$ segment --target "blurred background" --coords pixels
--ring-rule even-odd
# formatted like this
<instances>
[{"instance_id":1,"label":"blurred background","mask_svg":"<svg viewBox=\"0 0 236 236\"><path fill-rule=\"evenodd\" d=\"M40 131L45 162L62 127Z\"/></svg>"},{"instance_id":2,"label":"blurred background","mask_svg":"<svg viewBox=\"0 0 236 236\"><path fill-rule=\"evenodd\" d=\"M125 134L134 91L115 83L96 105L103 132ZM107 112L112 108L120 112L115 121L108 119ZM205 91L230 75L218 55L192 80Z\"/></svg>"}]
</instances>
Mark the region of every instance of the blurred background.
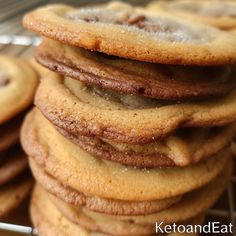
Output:
<instances>
[{"instance_id":1,"label":"blurred background","mask_svg":"<svg viewBox=\"0 0 236 236\"><path fill-rule=\"evenodd\" d=\"M35 47L40 43L40 38L33 33L26 30L22 27L21 21L24 14L34 8L48 4L59 3L68 4L74 6L83 6L103 3L108 1L84 0L70 0L66 1L54 0L36 0L32 1L28 0L0 0L0 53L10 55L16 56L28 59L31 58ZM228 224L231 221L235 226L236 212L236 176L235 173L228 187L228 189L214 207L208 212L207 221L217 221ZM0 236L29 235L35 235L35 233L31 227L28 217L27 200L23 206L12 214L2 222L0 222ZM131 1L124 1L129 2L135 5L145 5L150 1L138 0ZM13 231L20 232L22 234L3 231L4 228ZM29 226L27 227L20 227L22 226Z\"/></svg>"}]
</instances>

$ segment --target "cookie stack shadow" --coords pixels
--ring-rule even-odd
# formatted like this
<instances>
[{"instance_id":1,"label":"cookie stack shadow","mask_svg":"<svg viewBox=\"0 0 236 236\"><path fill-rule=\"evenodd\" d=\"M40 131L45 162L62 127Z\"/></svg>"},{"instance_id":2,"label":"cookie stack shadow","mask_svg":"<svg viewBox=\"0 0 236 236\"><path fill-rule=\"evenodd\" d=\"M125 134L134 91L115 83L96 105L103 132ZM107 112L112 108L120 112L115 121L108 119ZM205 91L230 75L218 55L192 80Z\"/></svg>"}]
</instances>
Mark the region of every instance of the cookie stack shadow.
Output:
<instances>
[{"instance_id":1,"label":"cookie stack shadow","mask_svg":"<svg viewBox=\"0 0 236 236\"><path fill-rule=\"evenodd\" d=\"M56 5L38 9L26 15L23 22L26 27L37 32L45 37L35 53L36 60L51 71L42 79L35 98L35 107L26 117L21 134L22 144L29 157L30 167L37 182L31 202L31 218L40 235L151 235L155 233L156 222L165 224L199 224L203 222L205 212L213 205L224 190L230 178L232 170L232 162L229 147L235 130L236 110L235 70L232 65L236 60L232 37L226 33L211 27L186 22L177 18L153 17L141 9L122 3L112 3L103 8L78 10L62 5ZM228 48L221 54L217 48L218 39L213 39L212 35L217 35ZM205 33L203 41L197 34ZM160 20L164 27L160 27Z\"/></svg>"},{"instance_id":2,"label":"cookie stack shadow","mask_svg":"<svg viewBox=\"0 0 236 236\"><path fill-rule=\"evenodd\" d=\"M35 73L27 63L18 59L1 55L0 58L0 103L1 107L0 114L0 203L0 219L3 220L20 205L29 193L32 188L33 180L27 168L27 159L26 155L21 148L19 143L20 127L23 121L23 118L33 101L34 94L37 84L37 77Z\"/></svg>"}]
</instances>

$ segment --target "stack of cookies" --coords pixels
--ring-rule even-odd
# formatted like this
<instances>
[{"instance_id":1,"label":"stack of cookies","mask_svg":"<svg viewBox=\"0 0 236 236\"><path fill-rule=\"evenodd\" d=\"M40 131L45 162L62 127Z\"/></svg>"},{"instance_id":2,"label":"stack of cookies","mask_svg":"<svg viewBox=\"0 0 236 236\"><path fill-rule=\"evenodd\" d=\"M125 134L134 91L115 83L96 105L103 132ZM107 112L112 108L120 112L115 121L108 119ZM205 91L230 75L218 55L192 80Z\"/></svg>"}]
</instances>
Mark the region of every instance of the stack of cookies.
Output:
<instances>
[{"instance_id":1,"label":"stack of cookies","mask_svg":"<svg viewBox=\"0 0 236 236\"><path fill-rule=\"evenodd\" d=\"M36 94L35 102L36 106L25 119L21 134L22 144L29 157L30 167L38 183L33 194L31 205L31 214L33 222L41 235L151 235L155 233L156 222L162 226L169 224L198 224L202 222L206 210L211 207L223 191L231 175L232 162L228 148L233 136L236 111L235 69L231 64L236 63L236 50L233 37L227 33L211 27L187 22L170 16L162 16L154 17L144 10L122 3L114 2L102 7L76 9L63 5L56 5L40 8L26 15L24 21L25 27L36 32L45 37L35 54L36 60L42 65L51 70L42 80Z\"/></svg>"},{"instance_id":2,"label":"stack of cookies","mask_svg":"<svg viewBox=\"0 0 236 236\"><path fill-rule=\"evenodd\" d=\"M1 106L0 115L0 203L0 218L3 218L20 204L29 193L33 182L28 173L26 173L27 163L27 158L20 147L19 142L20 125L22 124L24 114L32 103L37 84L37 77L35 73L27 63L14 58L1 55L0 58L0 108Z\"/></svg>"}]
</instances>

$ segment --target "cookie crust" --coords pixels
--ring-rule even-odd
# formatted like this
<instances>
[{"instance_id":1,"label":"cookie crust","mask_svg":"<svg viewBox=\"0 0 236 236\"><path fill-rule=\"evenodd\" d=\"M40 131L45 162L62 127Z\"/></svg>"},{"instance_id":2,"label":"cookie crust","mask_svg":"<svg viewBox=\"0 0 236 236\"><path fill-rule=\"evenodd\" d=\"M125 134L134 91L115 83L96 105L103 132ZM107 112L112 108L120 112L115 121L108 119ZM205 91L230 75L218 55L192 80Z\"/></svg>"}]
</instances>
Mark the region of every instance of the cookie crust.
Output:
<instances>
[{"instance_id":1,"label":"cookie crust","mask_svg":"<svg viewBox=\"0 0 236 236\"><path fill-rule=\"evenodd\" d=\"M36 186L35 190L34 190L30 208L31 216L34 225L39 231L40 235L45 236L56 235L61 234L66 235L70 235L74 234L82 236L108 236L110 235L96 232L90 232L86 230L80 226L71 222L57 209L44 191L38 186ZM200 216L196 216L196 218L190 220L185 224L202 224L204 217L202 213ZM179 234L167 234L170 236L175 236ZM50 212L50 214L46 214L45 209L47 209L47 212Z\"/></svg>"},{"instance_id":2,"label":"cookie crust","mask_svg":"<svg viewBox=\"0 0 236 236\"><path fill-rule=\"evenodd\" d=\"M118 143L107 140L102 140L95 137L88 137L80 135L76 136L62 129L57 128L61 134L92 155L104 159L120 163L127 166L131 166L139 168L173 167L176 166L182 167L197 163L210 157L226 147L230 145L233 135L234 137L235 124L226 127L207 129L202 128L194 129L184 129L177 134L174 134L162 141L140 145L130 145L123 143ZM188 143L190 139L192 143Z\"/></svg>"},{"instance_id":3,"label":"cookie crust","mask_svg":"<svg viewBox=\"0 0 236 236\"><path fill-rule=\"evenodd\" d=\"M176 203L181 199L181 196L174 197L167 199L160 200L154 201L127 201L121 200L100 198L100 197L86 195L66 185L61 183L50 175L46 173L42 166L39 165L34 158L29 157L29 161L30 167L34 176L37 181L45 190L63 201L78 207L82 206L92 211L97 212L103 213L111 215L138 215L151 214L162 210L167 208Z\"/></svg>"},{"instance_id":4,"label":"cookie crust","mask_svg":"<svg viewBox=\"0 0 236 236\"><path fill-rule=\"evenodd\" d=\"M145 109L129 109L122 105L107 100L98 96L93 95L86 91L85 87L78 81L68 78L66 79L56 74L51 72L48 76L43 79L37 91L35 99L36 105L49 120L55 125L65 130L69 133L76 135L95 136L119 142L134 144L142 144L166 138L171 133L181 127L203 127L222 126L234 122L236 115L236 90L221 98L197 102L190 102L179 104L168 105L155 108Z\"/></svg>"}]
</instances>

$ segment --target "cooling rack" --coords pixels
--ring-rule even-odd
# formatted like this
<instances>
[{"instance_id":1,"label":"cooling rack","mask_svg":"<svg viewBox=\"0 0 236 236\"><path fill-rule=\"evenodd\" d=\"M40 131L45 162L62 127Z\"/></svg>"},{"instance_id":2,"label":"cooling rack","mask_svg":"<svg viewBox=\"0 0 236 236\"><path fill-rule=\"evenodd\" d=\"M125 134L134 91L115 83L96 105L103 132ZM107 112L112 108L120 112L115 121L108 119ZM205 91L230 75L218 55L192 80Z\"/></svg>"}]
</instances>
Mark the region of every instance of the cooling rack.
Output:
<instances>
[{"instance_id":1,"label":"cooling rack","mask_svg":"<svg viewBox=\"0 0 236 236\"><path fill-rule=\"evenodd\" d=\"M60 0L36 0L32 1L28 0L0 0L0 53L25 58L31 58L35 47L40 43L40 38L34 34L25 30L21 24L22 16L28 11L39 6L54 3L66 3L74 6L78 6L90 4L96 4L106 2L106 0L102 1L90 0L91 1L81 0L70 0L66 1ZM224 224L232 223L235 227L236 215L236 210L235 206L236 198L236 173L234 173L226 191L213 208L208 211L206 221L218 221ZM5 235L37 235L37 230L32 227L30 223L24 224L20 224L11 219L0 222L0 236ZM141 0L128 1L139 6L147 3L147 1ZM228 235L236 235L236 233Z\"/></svg>"}]
</instances>

